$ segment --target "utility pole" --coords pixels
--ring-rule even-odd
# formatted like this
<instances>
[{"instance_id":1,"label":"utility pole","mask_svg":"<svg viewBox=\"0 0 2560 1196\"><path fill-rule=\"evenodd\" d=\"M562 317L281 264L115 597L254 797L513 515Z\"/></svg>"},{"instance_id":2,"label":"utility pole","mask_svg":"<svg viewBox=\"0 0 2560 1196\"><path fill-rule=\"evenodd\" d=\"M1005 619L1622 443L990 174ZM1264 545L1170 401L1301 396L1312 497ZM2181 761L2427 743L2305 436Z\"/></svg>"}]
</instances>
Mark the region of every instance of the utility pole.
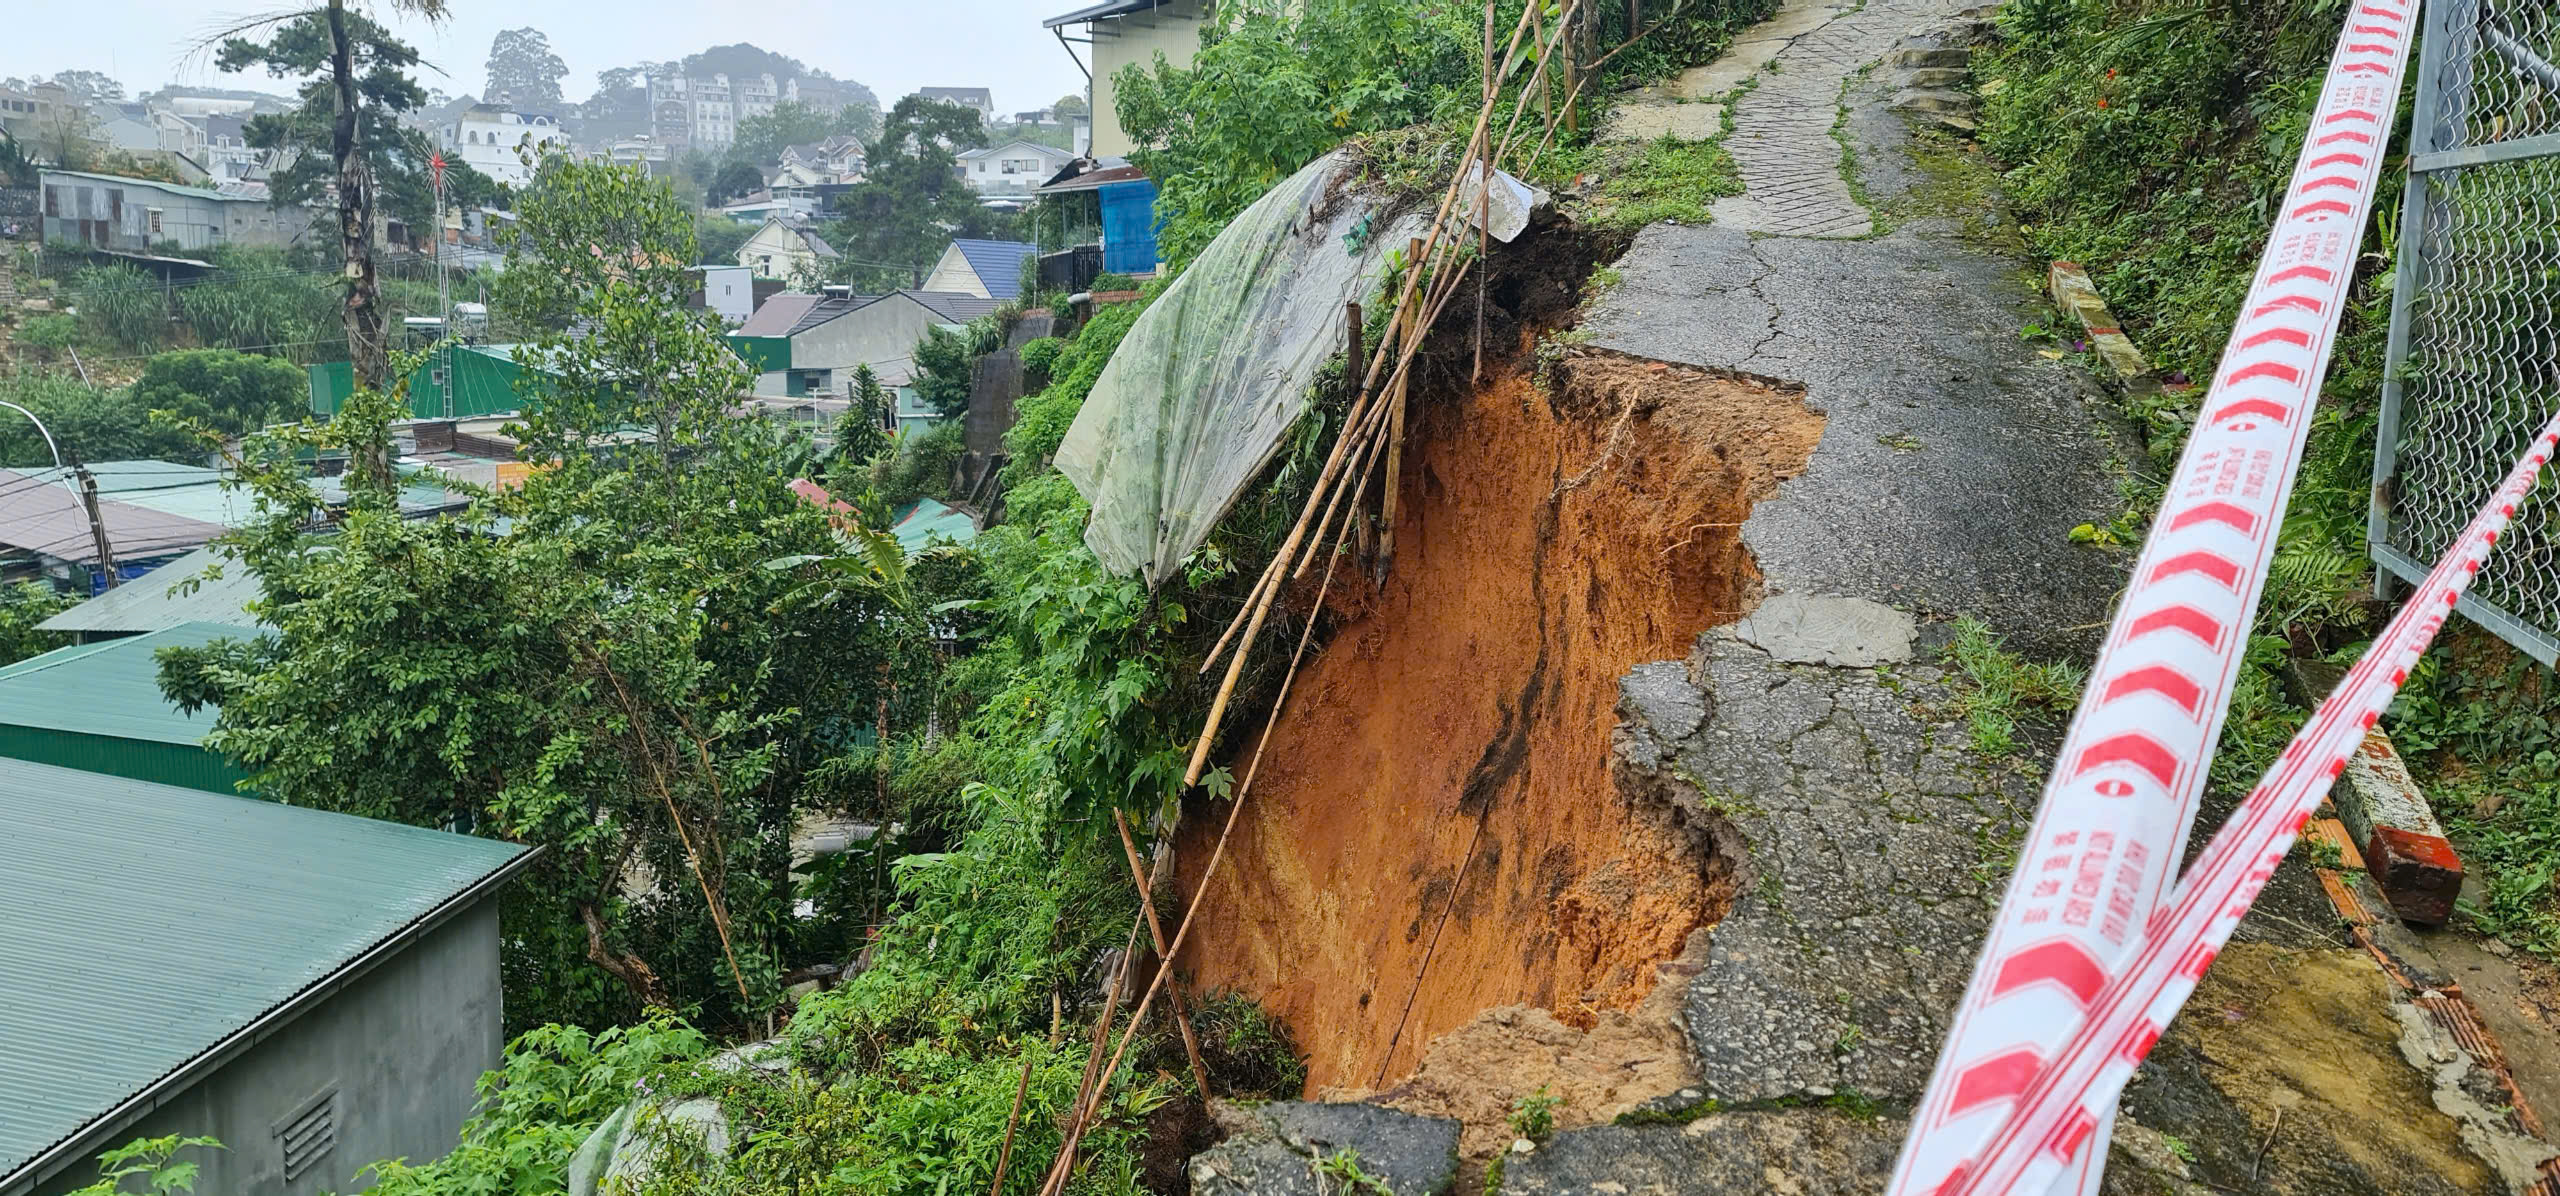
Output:
<instances>
[{"instance_id":1,"label":"utility pole","mask_svg":"<svg viewBox=\"0 0 2560 1196\"><path fill-rule=\"evenodd\" d=\"M71 468L77 480L79 493L89 524L105 589L113 589L119 581L111 543L102 518L95 479L75 453L71 459Z\"/></svg>"},{"instance_id":2,"label":"utility pole","mask_svg":"<svg viewBox=\"0 0 2560 1196\"><path fill-rule=\"evenodd\" d=\"M79 495L87 517L107 589L117 584L112 549L101 515L94 479L80 462L75 450L66 471L63 453L45 425L32 411L16 403L0 401L0 407L21 414L37 427L55 464L55 473L59 477L67 472L78 479L75 487L71 477L60 478Z\"/></svg>"},{"instance_id":3,"label":"utility pole","mask_svg":"<svg viewBox=\"0 0 2560 1196\"><path fill-rule=\"evenodd\" d=\"M435 219L431 239L433 243L441 319L439 353L441 381L439 388L443 399L442 413L448 420L454 416L451 346L454 334L452 305L447 270L447 260L444 254L443 219L446 194L445 161L440 151L431 156L432 186L435 198Z\"/></svg>"}]
</instances>

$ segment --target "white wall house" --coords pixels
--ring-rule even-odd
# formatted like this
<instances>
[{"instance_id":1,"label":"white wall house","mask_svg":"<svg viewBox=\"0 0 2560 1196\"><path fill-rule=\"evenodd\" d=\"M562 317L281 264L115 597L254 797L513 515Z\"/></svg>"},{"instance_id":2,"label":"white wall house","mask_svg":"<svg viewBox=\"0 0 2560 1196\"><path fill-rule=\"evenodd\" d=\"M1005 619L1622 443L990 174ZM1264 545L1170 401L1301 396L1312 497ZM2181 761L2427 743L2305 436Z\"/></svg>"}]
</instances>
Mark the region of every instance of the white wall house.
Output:
<instances>
[{"instance_id":1,"label":"white wall house","mask_svg":"<svg viewBox=\"0 0 2560 1196\"><path fill-rule=\"evenodd\" d=\"M476 104L465 110L442 134L446 149L456 152L463 162L498 182L518 188L531 182L533 171L518 150L523 147L537 163L545 153L568 150L570 141L556 119L548 114L524 112L495 105Z\"/></svg>"},{"instance_id":2,"label":"white wall house","mask_svg":"<svg viewBox=\"0 0 2560 1196\"><path fill-rule=\"evenodd\" d=\"M776 217L770 219L738 249L736 264L752 269L756 277L813 280L822 277L827 263L838 257L838 252L811 228Z\"/></svg>"},{"instance_id":3,"label":"white wall house","mask_svg":"<svg viewBox=\"0 0 2560 1196\"><path fill-rule=\"evenodd\" d=\"M961 177L983 196L1007 196L1028 198L1043 182L1060 171L1074 157L1069 151L1028 141L1014 140L1001 145L965 151L956 156Z\"/></svg>"},{"instance_id":4,"label":"white wall house","mask_svg":"<svg viewBox=\"0 0 2560 1196\"><path fill-rule=\"evenodd\" d=\"M697 78L688 81L691 126L690 135L693 144L708 148L724 147L735 142L738 115L733 88L727 74L716 74L708 80Z\"/></svg>"},{"instance_id":5,"label":"white wall house","mask_svg":"<svg viewBox=\"0 0 2560 1196\"><path fill-rule=\"evenodd\" d=\"M1122 68L1133 65L1150 67L1159 53L1174 67L1188 66L1198 48L1201 27L1212 9L1211 0L1107 0L1043 21L1052 31L1083 24L1090 36L1090 105L1093 122L1088 152L1095 157L1125 157L1135 146L1119 126L1113 78Z\"/></svg>"},{"instance_id":6,"label":"white wall house","mask_svg":"<svg viewBox=\"0 0 2560 1196\"><path fill-rule=\"evenodd\" d=\"M245 140L246 117L226 114L205 114L192 119L200 122L205 134L204 165L218 183L259 177L267 152L249 146Z\"/></svg>"},{"instance_id":7,"label":"white wall house","mask_svg":"<svg viewBox=\"0 0 2560 1196\"><path fill-rule=\"evenodd\" d=\"M704 308L714 313L727 325L732 327L745 323L752 315L754 303L753 271L741 265L705 265L696 268L700 276Z\"/></svg>"}]
</instances>

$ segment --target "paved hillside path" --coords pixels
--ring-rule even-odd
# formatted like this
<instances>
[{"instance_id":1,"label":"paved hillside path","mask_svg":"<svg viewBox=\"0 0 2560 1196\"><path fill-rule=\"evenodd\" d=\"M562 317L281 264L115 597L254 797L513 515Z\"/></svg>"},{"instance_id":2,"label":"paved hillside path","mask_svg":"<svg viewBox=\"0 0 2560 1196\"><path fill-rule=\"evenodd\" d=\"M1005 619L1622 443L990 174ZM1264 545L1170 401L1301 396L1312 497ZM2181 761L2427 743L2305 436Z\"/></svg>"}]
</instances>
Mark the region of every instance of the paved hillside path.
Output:
<instances>
[{"instance_id":1,"label":"paved hillside path","mask_svg":"<svg viewBox=\"0 0 2560 1196\"><path fill-rule=\"evenodd\" d=\"M1724 136L1746 190L1712 205L1712 224L1649 226L1615 265L1619 280L1583 311L1589 349L1800 383L1827 426L1803 472L1756 505L1740 533L1762 571L1763 603L1739 624L1709 630L1687 659L1641 665L1622 682L1616 768L1650 775L1698 824L1728 826L1744 843L1734 898L1684 1004L1698 1086L1663 1106L1666 1123L1574 1129L1508 1164L1501 1190L1515 1196L1615 1191L1852 1193L1881 1189L1909 1107L1919 1098L2036 798L2051 745L2030 729L2014 751L1984 752L1963 715L1965 682L1940 653L1960 619L1978 619L2031 658L2087 661L2129 555L2073 543L2071 529L2121 514L2120 467L2142 455L2086 370L2020 334L2053 318L2015 249L1981 243L2012 224L1969 147L1917 138L1897 106L1962 129L1964 44L1986 32L1978 0L1790 0L1721 57L1620 105L1605 136L1624 141ZM2274 994L2236 991L2196 1007L2251 1009L2251 1032L2283 1044L2289 1085L2231 1072L2182 1021L2129 1095L2117 1135L2119 1179L2149 1170L2157 1190L2188 1192L2210 1177L2252 1176L2269 1190L2476 1192L2483 1174L2405 1063L2378 971L2324 930L2336 922L2306 868L2281 871L2236 940L2328 983L2346 1004L2279 1011ZM2278 1141L2262 1122L2279 1102L2291 1110ZM2209 800L2201 826L2218 824L2228 803ZM2323 1068L2372 1078L2333 1084Z\"/></svg>"}]
</instances>

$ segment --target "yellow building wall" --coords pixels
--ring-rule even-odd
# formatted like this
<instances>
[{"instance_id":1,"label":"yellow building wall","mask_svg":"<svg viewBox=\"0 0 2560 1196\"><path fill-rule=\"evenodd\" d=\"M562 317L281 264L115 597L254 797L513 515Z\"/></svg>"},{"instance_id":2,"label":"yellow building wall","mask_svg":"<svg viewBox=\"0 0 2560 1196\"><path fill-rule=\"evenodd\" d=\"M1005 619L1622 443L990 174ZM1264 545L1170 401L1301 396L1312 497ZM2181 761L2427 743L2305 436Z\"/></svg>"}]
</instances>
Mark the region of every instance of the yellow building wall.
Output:
<instances>
[{"instance_id":1,"label":"yellow building wall","mask_svg":"<svg viewBox=\"0 0 2560 1196\"><path fill-rule=\"evenodd\" d=\"M1150 69L1159 51L1175 66L1187 66L1198 48L1200 30L1208 9L1200 0L1177 0L1149 13L1097 22L1092 25L1093 115L1092 154L1097 157L1126 156L1134 147L1120 127L1111 77L1123 68L1134 64Z\"/></svg>"}]
</instances>

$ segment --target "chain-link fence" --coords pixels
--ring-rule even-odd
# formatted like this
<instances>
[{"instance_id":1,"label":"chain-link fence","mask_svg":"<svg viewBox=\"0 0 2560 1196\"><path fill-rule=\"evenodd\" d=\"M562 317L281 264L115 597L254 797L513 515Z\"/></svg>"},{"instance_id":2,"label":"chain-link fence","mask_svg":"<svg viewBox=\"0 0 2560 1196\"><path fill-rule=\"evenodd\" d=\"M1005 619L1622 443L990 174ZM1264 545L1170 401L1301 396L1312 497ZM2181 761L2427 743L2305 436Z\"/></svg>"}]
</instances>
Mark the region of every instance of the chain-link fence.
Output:
<instances>
[{"instance_id":1,"label":"chain-link fence","mask_svg":"<svg viewBox=\"0 0 2560 1196\"><path fill-rule=\"evenodd\" d=\"M2369 527L2371 553L2385 575L2414 582L2442 555L2560 401L2560 67L2560 11L2545 0L2430 0L2427 11L2409 151L2411 178L2401 216L2399 259ZM2547 664L2560 663L2560 503L2545 486L2518 517L2459 610Z\"/></svg>"}]
</instances>

